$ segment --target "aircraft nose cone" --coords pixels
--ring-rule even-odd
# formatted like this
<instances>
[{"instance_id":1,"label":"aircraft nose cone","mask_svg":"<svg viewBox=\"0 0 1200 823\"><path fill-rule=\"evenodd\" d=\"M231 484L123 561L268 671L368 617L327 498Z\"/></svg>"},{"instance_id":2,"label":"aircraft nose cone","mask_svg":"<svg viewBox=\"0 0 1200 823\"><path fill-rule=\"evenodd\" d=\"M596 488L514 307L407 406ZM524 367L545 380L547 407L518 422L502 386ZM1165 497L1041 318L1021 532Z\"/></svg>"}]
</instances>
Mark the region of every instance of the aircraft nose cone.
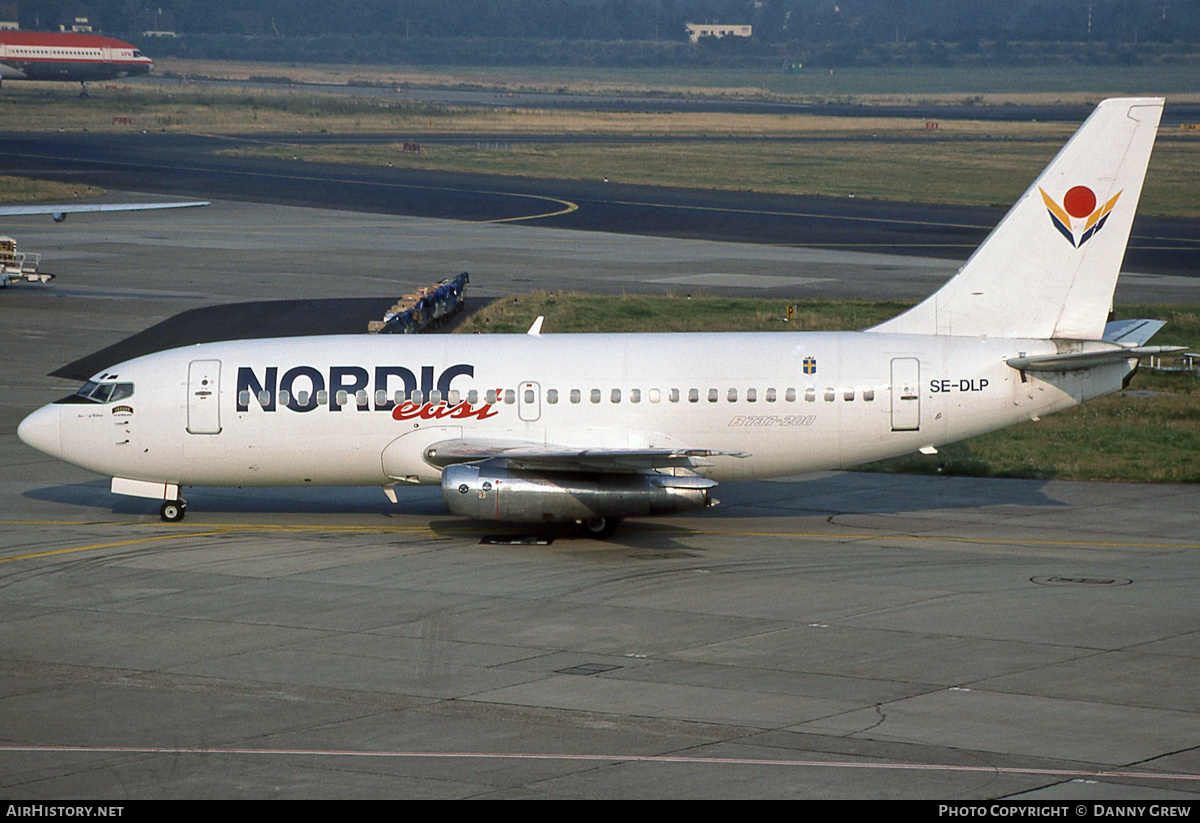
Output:
<instances>
[{"instance_id":1,"label":"aircraft nose cone","mask_svg":"<svg viewBox=\"0 0 1200 823\"><path fill-rule=\"evenodd\" d=\"M47 405L27 416L18 426L17 433L20 440L32 447L49 455L58 456L61 451L61 438L60 409L53 405Z\"/></svg>"}]
</instances>

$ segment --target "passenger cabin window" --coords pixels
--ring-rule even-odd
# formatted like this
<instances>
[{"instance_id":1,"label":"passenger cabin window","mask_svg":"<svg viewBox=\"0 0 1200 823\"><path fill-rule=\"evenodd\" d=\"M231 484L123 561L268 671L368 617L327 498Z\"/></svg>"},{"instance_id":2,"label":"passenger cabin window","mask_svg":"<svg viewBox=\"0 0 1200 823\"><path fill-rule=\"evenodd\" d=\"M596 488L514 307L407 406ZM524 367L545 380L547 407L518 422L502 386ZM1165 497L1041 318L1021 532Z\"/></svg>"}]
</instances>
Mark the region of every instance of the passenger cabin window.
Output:
<instances>
[{"instance_id":1,"label":"passenger cabin window","mask_svg":"<svg viewBox=\"0 0 1200 823\"><path fill-rule=\"evenodd\" d=\"M680 400L680 391L677 389L670 389L668 395L669 402L674 403L678 403Z\"/></svg>"},{"instance_id":2,"label":"passenger cabin window","mask_svg":"<svg viewBox=\"0 0 1200 823\"><path fill-rule=\"evenodd\" d=\"M717 402L719 398L719 391L713 387L708 390L708 402L713 403Z\"/></svg>"},{"instance_id":3,"label":"passenger cabin window","mask_svg":"<svg viewBox=\"0 0 1200 823\"><path fill-rule=\"evenodd\" d=\"M875 397L875 393L873 388L869 388L863 390L863 401L873 401Z\"/></svg>"},{"instance_id":4,"label":"passenger cabin window","mask_svg":"<svg viewBox=\"0 0 1200 823\"><path fill-rule=\"evenodd\" d=\"M727 402L736 402L738 398L737 388L729 388L727 394Z\"/></svg>"},{"instance_id":5,"label":"passenger cabin window","mask_svg":"<svg viewBox=\"0 0 1200 823\"><path fill-rule=\"evenodd\" d=\"M641 393L640 389L631 389L629 395L630 402L635 403L639 403L641 399Z\"/></svg>"},{"instance_id":6,"label":"passenger cabin window","mask_svg":"<svg viewBox=\"0 0 1200 823\"><path fill-rule=\"evenodd\" d=\"M558 390L554 389L548 389L546 395L546 399L548 404L557 404L558 400Z\"/></svg>"},{"instance_id":7,"label":"passenger cabin window","mask_svg":"<svg viewBox=\"0 0 1200 823\"><path fill-rule=\"evenodd\" d=\"M816 398L816 392L814 387L809 387L805 389L804 398L806 402L815 402Z\"/></svg>"},{"instance_id":8,"label":"passenger cabin window","mask_svg":"<svg viewBox=\"0 0 1200 823\"><path fill-rule=\"evenodd\" d=\"M785 392L785 400L790 403L796 401L796 390L793 388L788 388Z\"/></svg>"},{"instance_id":9,"label":"passenger cabin window","mask_svg":"<svg viewBox=\"0 0 1200 823\"><path fill-rule=\"evenodd\" d=\"M688 401L691 403L697 403L699 400L699 389L693 388L689 389L688 396Z\"/></svg>"},{"instance_id":10,"label":"passenger cabin window","mask_svg":"<svg viewBox=\"0 0 1200 823\"><path fill-rule=\"evenodd\" d=\"M621 389L612 389L610 398L612 403L616 404L621 402Z\"/></svg>"},{"instance_id":11,"label":"passenger cabin window","mask_svg":"<svg viewBox=\"0 0 1200 823\"><path fill-rule=\"evenodd\" d=\"M776 390L773 388L767 388L765 396L766 401L772 403L776 401Z\"/></svg>"},{"instance_id":12,"label":"passenger cabin window","mask_svg":"<svg viewBox=\"0 0 1200 823\"><path fill-rule=\"evenodd\" d=\"M757 402L757 390L753 388L748 388L746 392L746 398L747 402Z\"/></svg>"},{"instance_id":13,"label":"passenger cabin window","mask_svg":"<svg viewBox=\"0 0 1200 823\"><path fill-rule=\"evenodd\" d=\"M581 391L578 389L571 389L569 397L571 404L577 404L581 402Z\"/></svg>"},{"instance_id":14,"label":"passenger cabin window","mask_svg":"<svg viewBox=\"0 0 1200 823\"><path fill-rule=\"evenodd\" d=\"M516 402L515 390L511 389L506 389L504 393L504 402L510 405Z\"/></svg>"},{"instance_id":15,"label":"passenger cabin window","mask_svg":"<svg viewBox=\"0 0 1200 823\"><path fill-rule=\"evenodd\" d=\"M655 388L649 390L648 394L649 402L652 403L659 403L661 398L661 394L659 389Z\"/></svg>"},{"instance_id":16,"label":"passenger cabin window","mask_svg":"<svg viewBox=\"0 0 1200 823\"><path fill-rule=\"evenodd\" d=\"M601 391L598 389L592 389L590 393L590 399L591 403L596 404L601 403Z\"/></svg>"}]
</instances>

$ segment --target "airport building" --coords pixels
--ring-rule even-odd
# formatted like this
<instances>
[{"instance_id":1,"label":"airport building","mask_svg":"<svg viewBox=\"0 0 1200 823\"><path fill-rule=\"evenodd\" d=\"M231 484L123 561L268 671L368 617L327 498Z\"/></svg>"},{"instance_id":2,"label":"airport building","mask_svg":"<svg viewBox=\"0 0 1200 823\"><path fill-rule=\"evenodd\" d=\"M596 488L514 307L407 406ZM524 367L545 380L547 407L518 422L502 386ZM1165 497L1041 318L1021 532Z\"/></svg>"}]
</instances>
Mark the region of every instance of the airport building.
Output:
<instances>
[{"instance_id":1,"label":"airport building","mask_svg":"<svg viewBox=\"0 0 1200 823\"><path fill-rule=\"evenodd\" d=\"M704 24L695 24L689 23L685 25L691 42L696 44L701 38L712 37L720 38L726 36L747 37L752 36L752 25Z\"/></svg>"}]
</instances>

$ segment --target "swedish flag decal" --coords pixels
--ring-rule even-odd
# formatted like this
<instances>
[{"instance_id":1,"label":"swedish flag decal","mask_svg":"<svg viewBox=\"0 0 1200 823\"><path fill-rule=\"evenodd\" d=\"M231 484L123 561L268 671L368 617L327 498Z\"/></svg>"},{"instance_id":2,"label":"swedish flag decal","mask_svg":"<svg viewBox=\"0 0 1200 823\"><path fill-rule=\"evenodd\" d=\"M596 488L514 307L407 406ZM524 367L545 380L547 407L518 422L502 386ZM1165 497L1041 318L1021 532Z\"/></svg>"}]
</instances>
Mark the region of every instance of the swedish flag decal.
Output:
<instances>
[{"instance_id":1,"label":"swedish flag decal","mask_svg":"<svg viewBox=\"0 0 1200 823\"><path fill-rule=\"evenodd\" d=\"M815 357L809 356L804 358L802 365L803 371L805 374L812 375L816 373L817 369L817 363Z\"/></svg>"}]
</instances>

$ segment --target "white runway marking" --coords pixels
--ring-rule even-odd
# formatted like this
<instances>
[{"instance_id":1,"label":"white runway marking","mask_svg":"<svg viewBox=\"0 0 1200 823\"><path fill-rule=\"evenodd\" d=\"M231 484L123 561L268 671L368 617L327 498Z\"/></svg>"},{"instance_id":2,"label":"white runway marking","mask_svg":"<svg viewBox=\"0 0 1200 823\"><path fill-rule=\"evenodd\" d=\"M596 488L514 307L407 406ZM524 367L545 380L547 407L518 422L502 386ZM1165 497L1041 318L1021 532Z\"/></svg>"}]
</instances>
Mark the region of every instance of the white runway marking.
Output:
<instances>
[{"instance_id":1,"label":"white runway marking","mask_svg":"<svg viewBox=\"0 0 1200 823\"><path fill-rule=\"evenodd\" d=\"M976 773L1043 776L1057 778L1113 778L1200 782L1200 774L1137 772L1133 771L974 766L928 763L799 760L773 760L748 758L654 755L491 752L434 752L304 749L221 748L195 747L99 747L77 746L10 746L0 746L0 753L46 754L50 753L101 754L141 754L216 755L403 759L572 761L617 763L621 762L696 765L736 765L778 767Z\"/></svg>"}]
</instances>

